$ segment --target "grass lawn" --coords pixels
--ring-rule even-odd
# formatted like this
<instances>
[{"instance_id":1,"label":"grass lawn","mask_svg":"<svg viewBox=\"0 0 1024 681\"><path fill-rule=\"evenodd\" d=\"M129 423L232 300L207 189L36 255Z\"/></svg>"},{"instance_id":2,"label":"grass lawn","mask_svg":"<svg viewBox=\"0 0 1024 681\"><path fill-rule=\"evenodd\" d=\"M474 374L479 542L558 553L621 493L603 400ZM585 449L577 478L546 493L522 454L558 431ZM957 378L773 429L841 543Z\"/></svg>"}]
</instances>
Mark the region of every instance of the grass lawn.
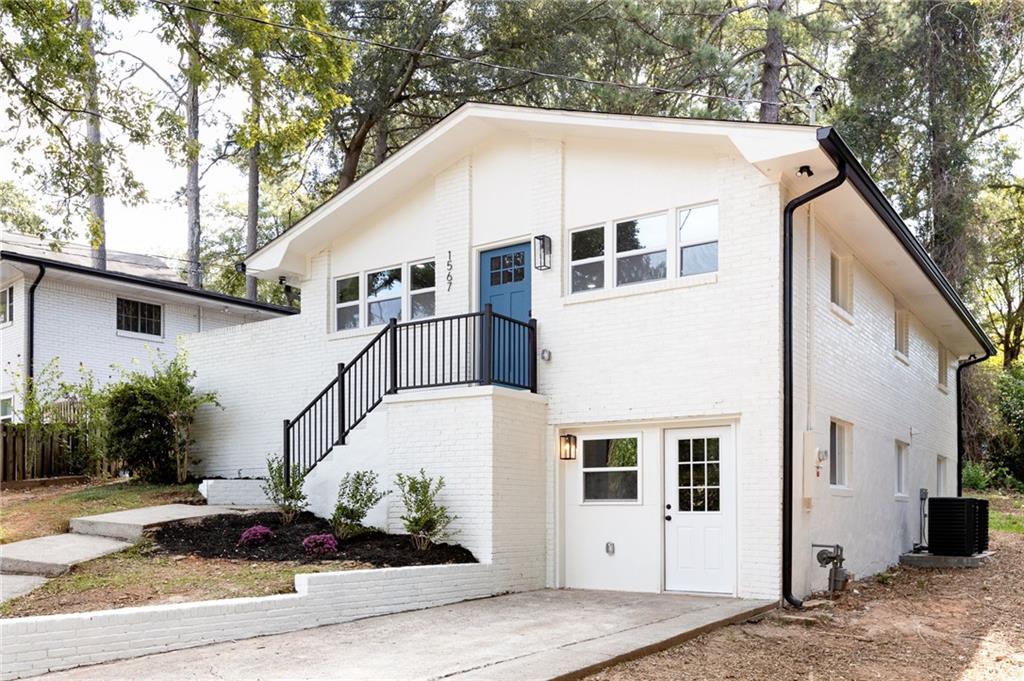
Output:
<instances>
[{"instance_id":1,"label":"grass lawn","mask_svg":"<svg viewBox=\"0 0 1024 681\"><path fill-rule=\"evenodd\" d=\"M201 500L195 484L175 485L160 485L122 481L58 487L47 487L24 490L4 491L0 498L0 544L41 536L67 532L71 518L148 506Z\"/></svg>"},{"instance_id":2,"label":"grass lawn","mask_svg":"<svg viewBox=\"0 0 1024 681\"><path fill-rule=\"evenodd\" d=\"M144 605L290 593L294 591L293 577L297 573L336 571L366 567L362 563L333 561L321 563L290 561L254 561L203 558L192 556L156 554L151 540L143 539L130 549L75 566L69 573L54 579L29 594L0 604L0 617L13 617L98 610Z\"/></svg>"},{"instance_id":3,"label":"grass lawn","mask_svg":"<svg viewBox=\"0 0 1024 681\"><path fill-rule=\"evenodd\" d=\"M981 492L965 489L963 495L989 499L989 525L992 530L1024 534L1024 495L1006 491L989 491Z\"/></svg>"}]
</instances>

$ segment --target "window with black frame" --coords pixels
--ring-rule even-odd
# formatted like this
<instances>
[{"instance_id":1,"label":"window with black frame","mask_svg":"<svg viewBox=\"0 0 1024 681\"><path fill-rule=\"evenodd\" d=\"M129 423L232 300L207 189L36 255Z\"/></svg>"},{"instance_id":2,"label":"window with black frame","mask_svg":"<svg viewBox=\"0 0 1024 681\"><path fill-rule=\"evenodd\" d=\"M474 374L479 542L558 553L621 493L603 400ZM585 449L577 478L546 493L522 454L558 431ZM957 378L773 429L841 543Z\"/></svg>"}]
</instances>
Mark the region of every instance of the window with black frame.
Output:
<instances>
[{"instance_id":1,"label":"window with black frame","mask_svg":"<svg viewBox=\"0 0 1024 681\"><path fill-rule=\"evenodd\" d=\"M162 336L162 309L161 305L121 298L117 298L117 315L116 326L117 330L132 333L155 336Z\"/></svg>"}]
</instances>

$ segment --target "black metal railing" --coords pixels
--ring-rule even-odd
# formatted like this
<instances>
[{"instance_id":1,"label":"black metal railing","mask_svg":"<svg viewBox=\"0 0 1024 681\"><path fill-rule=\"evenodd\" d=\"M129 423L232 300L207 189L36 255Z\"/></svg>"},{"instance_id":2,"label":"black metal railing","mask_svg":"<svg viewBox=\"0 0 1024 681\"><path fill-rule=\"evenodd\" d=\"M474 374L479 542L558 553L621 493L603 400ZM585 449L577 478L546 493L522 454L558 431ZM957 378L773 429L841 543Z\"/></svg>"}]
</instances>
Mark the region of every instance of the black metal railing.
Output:
<instances>
[{"instance_id":1,"label":"black metal railing","mask_svg":"<svg viewBox=\"0 0 1024 681\"><path fill-rule=\"evenodd\" d=\"M338 363L337 374L297 416L283 421L283 453L285 478L289 481L293 465L304 472L310 470L337 445L343 445L349 433L381 403L386 395L405 390L473 384L495 384L537 392L537 330L536 319L525 322L495 313L488 304L482 312L401 323L393 318L349 363Z\"/></svg>"}]
</instances>

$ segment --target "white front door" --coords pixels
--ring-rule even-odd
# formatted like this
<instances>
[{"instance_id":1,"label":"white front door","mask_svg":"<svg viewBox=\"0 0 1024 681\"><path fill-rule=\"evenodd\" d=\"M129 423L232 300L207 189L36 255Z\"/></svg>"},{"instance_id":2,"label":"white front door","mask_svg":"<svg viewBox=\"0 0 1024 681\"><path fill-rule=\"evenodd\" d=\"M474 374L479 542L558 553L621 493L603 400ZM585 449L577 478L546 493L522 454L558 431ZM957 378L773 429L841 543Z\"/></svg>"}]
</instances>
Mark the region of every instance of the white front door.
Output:
<instances>
[{"instance_id":1,"label":"white front door","mask_svg":"<svg viewBox=\"0 0 1024 681\"><path fill-rule=\"evenodd\" d=\"M665 590L730 594L736 593L736 456L732 430L728 427L672 429L665 432Z\"/></svg>"}]
</instances>

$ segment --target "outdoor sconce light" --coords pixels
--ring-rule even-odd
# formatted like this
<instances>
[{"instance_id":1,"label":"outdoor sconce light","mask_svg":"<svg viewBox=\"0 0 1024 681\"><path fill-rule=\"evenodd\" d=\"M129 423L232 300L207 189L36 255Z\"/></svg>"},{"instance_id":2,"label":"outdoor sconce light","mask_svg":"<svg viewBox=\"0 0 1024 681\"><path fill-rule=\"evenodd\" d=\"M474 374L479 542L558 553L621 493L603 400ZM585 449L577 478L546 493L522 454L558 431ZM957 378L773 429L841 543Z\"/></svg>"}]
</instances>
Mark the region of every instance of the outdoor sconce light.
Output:
<instances>
[{"instance_id":1,"label":"outdoor sconce light","mask_svg":"<svg viewBox=\"0 0 1024 681\"><path fill-rule=\"evenodd\" d=\"M570 434L564 434L560 436L560 447L559 458L562 460L575 460L577 457L577 436Z\"/></svg>"},{"instance_id":2,"label":"outdoor sconce light","mask_svg":"<svg viewBox=\"0 0 1024 681\"><path fill-rule=\"evenodd\" d=\"M236 262L234 265L234 269L237 273L244 274L246 273L246 264L243 262Z\"/></svg>"},{"instance_id":3,"label":"outdoor sconce light","mask_svg":"<svg viewBox=\"0 0 1024 681\"><path fill-rule=\"evenodd\" d=\"M551 238L547 235L537 235L534 239L535 243L534 256L534 267L538 270L549 270L551 267L551 261L552 243Z\"/></svg>"}]
</instances>

